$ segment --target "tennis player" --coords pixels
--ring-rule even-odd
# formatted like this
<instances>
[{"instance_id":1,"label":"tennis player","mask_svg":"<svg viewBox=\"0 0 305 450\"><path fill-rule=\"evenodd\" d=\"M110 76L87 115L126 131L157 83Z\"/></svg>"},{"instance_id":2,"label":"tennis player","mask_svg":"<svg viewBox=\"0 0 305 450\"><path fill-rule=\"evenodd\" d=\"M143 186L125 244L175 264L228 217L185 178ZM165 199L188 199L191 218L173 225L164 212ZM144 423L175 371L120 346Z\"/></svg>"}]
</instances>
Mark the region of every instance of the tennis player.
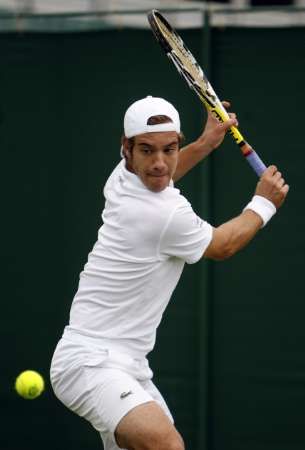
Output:
<instances>
[{"instance_id":1,"label":"tennis player","mask_svg":"<svg viewBox=\"0 0 305 450\"><path fill-rule=\"evenodd\" d=\"M102 216L103 224L98 233L98 239L80 276L79 286L71 307L70 320L55 351L51 366L51 382L56 395L68 408L89 421L100 433L106 450L128 449L133 450L184 450L183 439L175 428L172 416L162 396L152 381L153 374L146 356L154 347L157 327L180 277L185 263L192 264L203 258L221 260L230 257L247 244L271 218L284 201L289 188L275 166L268 167L257 184L254 196L239 216L215 228L195 214L190 204L173 184L221 143L228 128L238 124L235 115L231 114L229 122L222 124L209 115L205 128L200 138L180 151L181 135L179 114L172 104L163 99L149 96L134 103L127 109L124 120L124 135L122 139L122 159L110 176L104 188L105 206Z\"/></svg>"}]
</instances>

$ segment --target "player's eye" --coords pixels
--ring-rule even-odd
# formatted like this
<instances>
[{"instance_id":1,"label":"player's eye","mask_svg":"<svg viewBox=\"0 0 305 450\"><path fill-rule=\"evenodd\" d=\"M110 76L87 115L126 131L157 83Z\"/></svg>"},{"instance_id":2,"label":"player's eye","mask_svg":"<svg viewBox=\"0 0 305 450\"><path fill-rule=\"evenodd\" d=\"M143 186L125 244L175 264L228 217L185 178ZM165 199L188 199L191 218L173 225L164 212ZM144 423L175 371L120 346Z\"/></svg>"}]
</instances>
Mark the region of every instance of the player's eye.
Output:
<instances>
[{"instance_id":1,"label":"player's eye","mask_svg":"<svg viewBox=\"0 0 305 450\"><path fill-rule=\"evenodd\" d=\"M175 152L176 148L174 147L168 147L164 149L165 153L170 154Z\"/></svg>"},{"instance_id":2,"label":"player's eye","mask_svg":"<svg viewBox=\"0 0 305 450\"><path fill-rule=\"evenodd\" d=\"M141 152L144 154L149 154L151 153L151 149L148 147L143 147L145 146L141 147Z\"/></svg>"}]
</instances>

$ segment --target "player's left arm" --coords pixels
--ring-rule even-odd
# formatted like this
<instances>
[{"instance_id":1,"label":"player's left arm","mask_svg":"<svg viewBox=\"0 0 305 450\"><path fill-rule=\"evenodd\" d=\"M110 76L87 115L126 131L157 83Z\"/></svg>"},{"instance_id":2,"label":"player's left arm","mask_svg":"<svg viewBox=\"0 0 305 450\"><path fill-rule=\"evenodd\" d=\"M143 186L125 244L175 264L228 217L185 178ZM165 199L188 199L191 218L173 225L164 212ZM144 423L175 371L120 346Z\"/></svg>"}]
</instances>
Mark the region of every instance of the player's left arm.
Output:
<instances>
[{"instance_id":1,"label":"player's left arm","mask_svg":"<svg viewBox=\"0 0 305 450\"><path fill-rule=\"evenodd\" d=\"M237 126L238 124L234 113L229 113L231 119L221 124L209 111L208 116L203 132L198 139L181 149L179 155L178 165L173 178L174 182L178 181L182 177L201 161L205 158L215 149L220 146L228 129L233 125ZM230 105L230 102L222 102L227 109Z\"/></svg>"},{"instance_id":2,"label":"player's left arm","mask_svg":"<svg viewBox=\"0 0 305 450\"><path fill-rule=\"evenodd\" d=\"M276 211L281 207L285 200L289 190L289 186L285 181L281 174L274 165L270 165L264 172L256 186L255 195L251 201L240 215L213 229L213 237L203 256L215 260L222 260L232 256L248 244L262 227L269 221Z\"/></svg>"}]
</instances>

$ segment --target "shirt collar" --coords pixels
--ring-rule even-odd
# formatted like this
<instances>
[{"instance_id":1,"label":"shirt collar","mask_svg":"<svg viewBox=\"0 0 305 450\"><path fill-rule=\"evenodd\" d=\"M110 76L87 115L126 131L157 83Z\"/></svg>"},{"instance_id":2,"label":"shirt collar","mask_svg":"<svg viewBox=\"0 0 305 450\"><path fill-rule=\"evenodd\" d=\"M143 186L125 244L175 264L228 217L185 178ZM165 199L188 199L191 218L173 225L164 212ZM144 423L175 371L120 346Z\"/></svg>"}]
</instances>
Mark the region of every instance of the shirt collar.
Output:
<instances>
[{"instance_id":1,"label":"shirt collar","mask_svg":"<svg viewBox=\"0 0 305 450\"><path fill-rule=\"evenodd\" d=\"M121 172L124 179L132 185L136 187L148 190L148 189L142 182L140 178L136 174L129 171L126 167L126 162L125 158L123 158L120 164L121 168Z\"/></svg>"}]
</instances>

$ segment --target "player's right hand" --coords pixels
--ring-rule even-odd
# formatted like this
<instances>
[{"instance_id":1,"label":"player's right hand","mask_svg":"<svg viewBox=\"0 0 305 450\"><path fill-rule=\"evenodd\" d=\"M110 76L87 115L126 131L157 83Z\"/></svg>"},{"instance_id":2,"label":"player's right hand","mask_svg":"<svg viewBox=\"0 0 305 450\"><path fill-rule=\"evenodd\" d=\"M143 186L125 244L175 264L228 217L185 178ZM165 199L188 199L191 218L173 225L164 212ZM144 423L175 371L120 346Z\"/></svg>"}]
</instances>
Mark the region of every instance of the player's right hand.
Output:
<instances>
[{"instance_id":1,"label":"player's right hand","mask_svg":"<svg viewBox=\"0 0 305 450\"><path fill-rule=\"evenodd\" d=\"M263 196L273 203L277 209L282 205L288 193L289 189L289 185L285 183L285 181L281 174L278 170L276 166L272 165L265 170L260 179L257 185L255 193L257 195Z\"/></svg>"},{"instance_id":2,"label":"player's right hand","mask_svg":"<svg viewBox=\"0 0 305 450\"><path fill-rule=\"evenodd\" d=\"M227 132L231 126L238 127L238 122L235 113L229 112L229 119L222 123L217 119L211 111L208 111L207 120L203 131L200 137L195 141L197 148L203 148L205 156L206 156L213 150L220 146ZM222 103L226 109L230 107L230 103L224 100Z\"/></svg>"}]
</instances>

